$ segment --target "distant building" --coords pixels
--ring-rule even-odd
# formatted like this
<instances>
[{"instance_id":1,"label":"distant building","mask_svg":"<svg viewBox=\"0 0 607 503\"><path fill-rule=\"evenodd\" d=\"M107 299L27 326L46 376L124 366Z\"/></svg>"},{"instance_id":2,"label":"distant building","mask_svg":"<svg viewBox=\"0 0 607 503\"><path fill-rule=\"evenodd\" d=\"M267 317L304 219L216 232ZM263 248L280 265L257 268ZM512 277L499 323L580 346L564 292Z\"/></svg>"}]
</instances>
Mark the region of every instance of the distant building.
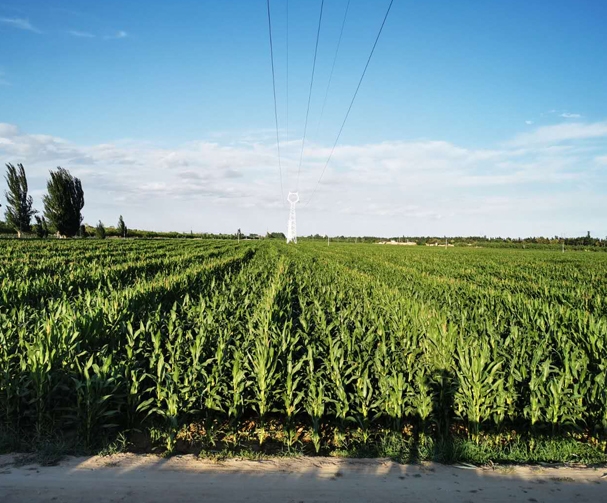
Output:
<instances>
[{"instance_id":1,"label":"distant building","mask_svg":"<svg viewBox=\"0 0 607 503\"><path fill-rule=\"evenodd\" d=\"M436 243L426 243L426 246L439 247L454 247L454 245L449 243L450 244L447 244L435 242Z\"/></svg>"},{"instance_id":2,"label":"distant building","mask_svg":"<svg viewBox=\"0 0 607 503\"><path fill-rule=\"evenodd\" d=\"M391 241L381 241L377 244L399 245L404 246L416 246L417 244L418 243L409 241L403 242L398 242L394 240L389 240Z\"/></svg>"}]
</instances>

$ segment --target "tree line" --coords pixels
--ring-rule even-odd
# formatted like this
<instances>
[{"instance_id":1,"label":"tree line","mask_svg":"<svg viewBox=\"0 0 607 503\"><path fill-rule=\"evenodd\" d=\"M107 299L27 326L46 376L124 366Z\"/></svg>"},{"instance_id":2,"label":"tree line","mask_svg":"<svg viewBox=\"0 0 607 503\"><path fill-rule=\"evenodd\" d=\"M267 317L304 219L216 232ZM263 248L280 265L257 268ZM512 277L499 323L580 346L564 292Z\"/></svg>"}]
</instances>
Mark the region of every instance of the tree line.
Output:
<instances>
[{"instance_id":1,"label":"tree line","mask_svg":"<svg viewBox=\"0 0 607 503\"><path fill-rule=\"evenodd\" d=\"M425 245L442 244L446 242L450 245L459 246L471 246L505 248L543 248L550 249L561 246L573 247L575 249L586 249L607 251L607 238L592 237L589 231L585 236L573 237L563 237L559 236L549 237L542 237L510 238L479 236L455 236L449 237L441 236L395 236L391 237L371 236L330 236L331 242L363 243L376 243L388 240L399 242L411 242L421 246ZM327 241L327 235L314 234L307 236L298 236L298 241Z\"/></svg>"},{"instance_id":2,"label":"tree line","mask_svg":"<svg viewBox=\"0 0 607 503\"><path fill-rule=\"evenodd\" d=\"M26 234L32 233L41 238L47 237L51 232L56 233L58 237L86 237L89 233L83 223L82 209L85 203L81 180L74 176L67 170L61 167L50 171L50 177L47 182L47 192L43 197L44 211L40 212L33 207L33 199L30 194L24 165L7 163L5 179L7 186L5 196L7 203L5 211L5 221L4 226L14 230L19 238ZM122 216L120 216L117 228L118 236L127 237L128 230ZM107 234L103 224L100 220L95 229L95 235L100 238L105 238Z\"/></svg>"}]
</instances>

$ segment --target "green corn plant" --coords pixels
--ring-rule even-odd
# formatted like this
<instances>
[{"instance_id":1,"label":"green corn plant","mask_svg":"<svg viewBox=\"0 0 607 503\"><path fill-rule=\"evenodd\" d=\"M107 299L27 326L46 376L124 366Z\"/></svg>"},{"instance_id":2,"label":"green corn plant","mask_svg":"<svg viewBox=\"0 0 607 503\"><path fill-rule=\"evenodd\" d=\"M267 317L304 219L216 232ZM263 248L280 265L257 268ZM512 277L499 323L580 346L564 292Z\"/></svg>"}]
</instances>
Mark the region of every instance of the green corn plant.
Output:
<instances>
[{"instance_id":1,"label":"green corn plant","mask_svg":"<svg viewBox=\"0 0 607 503\"><path fill-rule=\"evenodd\" d=\"M434 396L429 376L424 366L421 364L415 375L414 393L411 399L411 405L421 423L422 431L424 431L428 420L433 412Z\"/></svg>"},{"instance_id":2,"label":"green corn plant","mask_svg":"<svg viewBox=\"0 0 607 503\"><path fill-rule=\"evenodd\" d=\"M336 445L340 447L343 443L342 439L345 434L345 424L350 412L350 400L347 388L352 381L352 367L348 366L344 350L340 339L329 338L328 343L328 373L330 390L334 398L333 403L335 410L335 415L338 421L339 427L336 433ZM342 328L342 337L347 337Z\"/></svg>"},{"instance_id":3,"label":"green corn plant","mask_svg":"<svg viewBox=\"0 0 607 503\"><path fill-rule=\"evenodd\" d=\"M429 325L427 330L426 353L431 374L429 378L433 391L435 402L433 413L439 435L444 439L448 438L453 412L453 402L457 387L456 379L454 373L454 355L457 342L457 328L452 324L448 323L446 319L437 318L437 314L431 311L426 313L437 321Z\"/></svg>"},{"instance_id":4,"label":"green corn plant","mask_svg":"<svg viewBox=\"0 0 607 503\"><path fill-rule=\"evenodd\" d=\"M21 372L28 374L22 385L27 388L27 403L29 410L34 412L34 423L37 437L42 437L44 431L51 421L48 413L50 398L54 387L53 378L53 363L57 353L57 349L51 347L51 333L53 329L53 322L48 320L43 329L43 335L33 342L24 344L24 351L21 355L20 362Z\"/></svg>"},{"instance_id":5,"label":"green corn plant","mask_svg":"<svg viewBox=\"0 0 607 503\"><path fill-rule=\"evenodd\" d=\"M227 344L226 335L225 333L216 341L216 345L214 357L207 362L211 370L206 375L206 386L204 392L205 424L205 430L207 438L207 442L213 446L216 442L215 438L216 432L216 416L220 413L224 413L224 405L226 394L227 382L226 369L224 367L224 362L227 349Z\"/></svg>"},{"instance_id":6,"label":"green corn plant","mask_svg":"<svg viewBox=\"0 0 607 503\"><path fill-rule=\"evenodd\" d=\"M231 397L230 404L228 411L228 416L234 421L238 421L244 412L245 400L246 376L243 365L245 357L241 349L235 348L233 352L232 363L230 393Z\"/></svg>"},{"instance_id":7,"label":"green corn plant","mask_svg":"<svg viewBox=\"0 0 607 503\"><path fill-rule=\"evenodd\" d=\"M353 399L354 405L353 412L353 416L361 432L363 443L369 442L369 429L371 424L373 411L376 405L374 397L374 388L370 376L369 367L365 366L361 372L357 373L353 381L354 387L354 395Z\"/></svg>"},{"instance_id":8,"label":"green corn plant","mask_svg":"<svg viewBox=\"0 0 607 503\"><path fill-rule=\"evenodd\" d=\"M108 356L102 359L101 365L94 362L94 356L92 355L85 361L76 360L79 375L71 377L75 385L76 402L73 417L83 437L85 448L90 449L94 442L93 435L100 430L115 428L119 425L113 422L121 409L117 394L120 384L112 373L112 357Z\"/></svg>"},{"instance_id":9,"label":"green corn plant","mask_svg":"<svg viewBox=\"0 0 607 503\"><path fill-rule=\"evenodd\" d=\"M393 428L395 432L402 432L402 422L404 417L410 410L408 395L412 395L413 391L408 383L406 382L404 373L393 369L389 374L382 374L379 379L378 384L384 413L389 417Z\"/></svg>"},{"instance_id":10,"label":"green corn plant","mask_svg":"<svg viewBox=\"0 0 607 503\"><path fill-rule=\"evenodd\" d=\"M466 419L473 439L477 441L481 424L504 407L501 397L503 393L502 361L492 361L489 346L482 341L460 340L456 353L458 388L454 400L457 415Z\"/></svg>"},{"instance_id":11,"label":"green corn plant","mask_svg":"<svg viewBox=\"0 0 607 503\"><path fill-rule=\"evenodd\" d=\"M311 437L316 453L320 451L321 444L320 423L323 417L325 410L325 403L326 399L325 394L326 383L322 374L315 370L314 353L312 347L309 347L307 359L308 363L308 370L307 383L308 389L305 404L305 408L312 422L312 426Z\"/></svg>"},{"instance_id":12,"label":"green corn plant","mask_svg":"<svg viewBox=\"0 0 607 503\"><path fill-rule=\"evenodd\" d=\"M143 335L149 328L140 321L140 327L135 331L131 322L128 322L126 329L126 343L124 347L125 352L125 356L122 379L126 388L126 424L128 429L132 429L138 426L138 410L142 402L143 386L147 375L143 366L144 348L142 344Z\"/></svg>"},{"instance_id":13,"label":"green corn plant","mask_svg":"<svg viewBox=\"0 0 607 503\"><path fill-rule=\"evenodd\" d=\"M156 385L155 407L150 409L150 413L154 413L164 419L166 423L167 433L165 438L167 451L171 453L174 449L176 437L179 427L180 408L179 391L179 379L180 373L179 368L171 369L165 362L164 355L161 354L157 362L155 379Z\"/></svg>"},{"instance_id":14,"label":"green corn plant","mask_svg":"<svg viewBox=\"0 0 607 503\"><path fill-rule=\"evenodd\" d=\"M568 341L563 349L562 361L564 365L562 370L554 369L553 374L547 384L546 420L552 425L552 432L555 433L562 426L569 425L575 427L579 423L583 422L583 414L586 407L584 401L590 385L586 375L589 361L584 352L573 347Z\"/></svg>"},{"instance_id":15,"label":"green corn plant","mask_svg":"<svg viewBox=\"0 0 607 503\"><path fill-rule=\"evenodd\" d=\"M268 334L265 331L266 337L257 338L254 342L252 352L248 354L252 378L252 385L254 392L253 407L256 411L259 417L260 425L258 432L260 445L262 444L266 437L264 420L271 407L271 402L274 386L279 376L277 372L277 361L275 355L275 351Z\"/></svg>"},{"instance_id":16,"label":"green corn plant","mask_svg":"<svg viewBox=\"0 0 607 503\"><path fill-rule=\"evenodd\" d=\"M15 308L10 311L10 319L0 317L0 402L2 409L2 428L6 430L19 431L20 427L20 416L23 374L20 368L20 361L18 349L19 340L25 338L27 327L24 316L26 311Z\"/></svg>"},{"instance_id":17,"label":"green corn plant","mask_svg":"<svg viewBox=\"0 0 607 503\"><path fill-rule=\"evenodd\" d=\"M300 343L301 339L299 334L290 332L291 324L286 324L282 332L281 357L281 366L283 370L282 383L282 391L281 395L283 408L285 416L285 423L284 428L287 448L291 448L294 444L296 440L296 434L294 422L295 415L299 412L301 403L304 397L304 391L301 387L302 379L300 372L305 360L301 359L294 363L294 355L300 348Z\"/></svg>"},{"instance_id":18,"label":"green corn plant","mask_svg":"<svg viewBox=\"0 0 607 503\"><path fill-rule=\"evenodd\" d=\"M547 357L545 348L538 347L533 356L531 367L531 374L528 386L529 388L529 402L524 411L525 417L530 420L532 428L538 423L542 421L546 418L546 398L548 394L547 385L550 377L557 369L552 365L552 361L549 356L544 360L542 359Z\"/></svg>"}]
</instances>

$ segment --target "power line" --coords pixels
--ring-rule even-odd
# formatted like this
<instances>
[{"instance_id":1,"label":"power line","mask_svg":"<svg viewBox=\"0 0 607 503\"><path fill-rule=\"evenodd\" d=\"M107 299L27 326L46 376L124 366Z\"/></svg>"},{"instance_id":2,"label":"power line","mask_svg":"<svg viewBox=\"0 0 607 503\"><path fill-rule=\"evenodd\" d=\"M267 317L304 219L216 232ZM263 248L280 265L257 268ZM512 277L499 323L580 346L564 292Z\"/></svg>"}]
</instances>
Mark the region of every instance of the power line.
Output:
<instances>
[{"instance_id":1,"label":"power line","mask_svg":"<svg viewBox=\"0 0 607 503\"><path fill-rule=\"evenodd\" d=\"M335 53L333 60L329 78L326 91L324 97L319 119L316 130L315 135L317 137L324 113L325 108L331 84L341 43L345 25L348 12L351 1L352 0L348 0L344 14L342 22L338 41Z\"/></svg>"},{"instance_id":2,"label":"power line","mask_svg":"<svg viewBox=\"0 0 607 503\"><path fill-rule=\"evenodd\" d=\"M286 3L286 142L285 151L288 147L289 139L289 0L287 0ZM289 173L288 166L286 171L287 175L287 185L288 183L288 177Z\"/></svg>"},{"instance_id":3,"label":"power line","mask_svg":"<svg viewBox=\"0 0 607 503\"><path fill-rule=\"evenodd\" d=\"M304 130L302 141L302 145L299 162L297 176L296 190L298 189L299 183L299 178L303 156L305 146L305 142L307 129L310 106L311 100L317 55L318 46L323 12L324 0L321 0L319 19L316 39L314 56L311 79L310 83L309 92Z\"/></svg>"},{"instance_id":4,"label":"power line","mask_svg":"<svg viewBox=\"0 0 607 503\"><path fill-rule=\"evenodd\" d=\"M331 159L351 110L371 60L387 19L393 4L394 0L391 0L376 38L359 81L339 131L328 158L324 166L320 176L310 197L304 207L307 207L317 190L328 165Z\"/></svg>"},{"instance_id":5,"label":"power line","mask_svg":"<svg viewBox=\"0 0 607 503\"><path fill-rule=\"evenodd\" d=\"M281 200L285 206L284 197L284 193L282 177L281 157L279 135L279 131L277 107L276 91L275 76L274 59L272 35L271 17L270 8L270 0L267 0L267 11L271 57L272 78L273 84L274 111L275 119L278 160L281 192Z\"/></svg>"}]
</instances>

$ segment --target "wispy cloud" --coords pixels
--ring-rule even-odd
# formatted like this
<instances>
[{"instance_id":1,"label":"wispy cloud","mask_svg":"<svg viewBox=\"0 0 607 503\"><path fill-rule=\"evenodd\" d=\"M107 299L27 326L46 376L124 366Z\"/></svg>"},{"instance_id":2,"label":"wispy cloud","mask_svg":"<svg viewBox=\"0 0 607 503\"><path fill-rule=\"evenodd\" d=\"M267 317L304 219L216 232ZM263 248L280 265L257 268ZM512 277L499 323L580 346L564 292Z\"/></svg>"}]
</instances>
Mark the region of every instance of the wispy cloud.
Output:
<instances>
[{"instance_id":1,"label":"wispy cloud","mask_svg":"<svg viewBox=\"0 0 607 503\"><path fill-rule=\"evenodd\" d=\"M534 121L530 120L526 120L525 123L525 124L530 125L534 124Z\"/></svg>"},{"instance_id":2,"label":"wispy cloud","mask_svg":"<svg viewBox=\"0 0 607 503\"><path fill-rule=\"evenodd\" d=\"M563 110L551 109L546 112L541 114L542 117L548 115L557 115L560 117L570 119L578 119L583 117L581 114L577 113L573 113L567 112Z\"/></svg>"},{"instance_id":3,"label":"wispy cloud","mask_svg":"<svg viewBox=\"0 0 607 503\"><path fill-rule=\"evenodd\" d=\"M126 32L127 31L121 30L112 35L105 36L104 38L107 39L121 39L126 38L130 35Z\"/></svg>"},{"instance_id":4,"label":"wispy cloud","mask_svg":"<svg viewBox=\"0 0 607 503\"><path fill-rule=\"evenodd\" d=\"M83 38L97 38L96 34L90 32L79 30L70 30L66 33L74 37ZM123 39L129 37L129 35L125 30L120 30L113 34L101 37L106 40L112 40Z\"/></svg>"},{"instance_id":5,"label":"wispy cloud","mask_svg":"<svg viewBox=\"0 0 607 503\"><path fill-rule=\"evenodd\" d=\"M40 34L42 32L38 29L32 25L28 19L18 18L10 18L0 17L0 23L5 24L18 29L29 31Z\"/></svg>"},{"instance_id":6,"label":"wispy cloud","mask_svg":"<svg viewBox=\"0 0 607 503\"><path fill-rule=\"evenodd\" d=\"M519 134L511 141L507 143L512 146L524 146L542 144L551 144L574 140L579 140L603 137L607 137L607 122L598 122L596 123L564 123L555 125L539 127L533 132Z\"/></svg>"},{"instance_id":7,"label":"wispy cloud","mask_svg":"<svg viewBox=\"0 0 607 503\"><path fill-rule=\"evenodd\" d=\"M72 36L82 38L95 38L95 35L91 33L77 30L71 30L67 32Z\"/></svg>"}]
</instances>

